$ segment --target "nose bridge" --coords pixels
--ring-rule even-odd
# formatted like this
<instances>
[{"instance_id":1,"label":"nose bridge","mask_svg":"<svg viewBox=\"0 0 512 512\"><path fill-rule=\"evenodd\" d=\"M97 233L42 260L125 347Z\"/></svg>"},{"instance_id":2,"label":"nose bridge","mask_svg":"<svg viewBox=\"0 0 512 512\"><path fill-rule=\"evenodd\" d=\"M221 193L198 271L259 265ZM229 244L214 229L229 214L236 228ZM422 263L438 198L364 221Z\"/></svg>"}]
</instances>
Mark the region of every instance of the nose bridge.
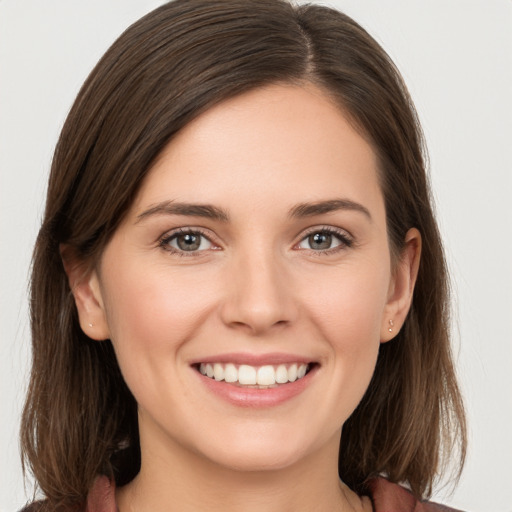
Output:
<instances>
[{"instance_id":1,"label":"nose bridge","mask_svg":"<svg viewBox=\"0 0 512 512\"><path fill-rule=\"evenodd\" d=\"M224 307L224 322L232 326L243 326L254 334L259 334L274 326L289 323L293 318L293 301L287 281L287 273L280 255L268 247L254 243L245 250L239 252L235 257L230 270L230 284Z\"/></svg>"}]
</instances>

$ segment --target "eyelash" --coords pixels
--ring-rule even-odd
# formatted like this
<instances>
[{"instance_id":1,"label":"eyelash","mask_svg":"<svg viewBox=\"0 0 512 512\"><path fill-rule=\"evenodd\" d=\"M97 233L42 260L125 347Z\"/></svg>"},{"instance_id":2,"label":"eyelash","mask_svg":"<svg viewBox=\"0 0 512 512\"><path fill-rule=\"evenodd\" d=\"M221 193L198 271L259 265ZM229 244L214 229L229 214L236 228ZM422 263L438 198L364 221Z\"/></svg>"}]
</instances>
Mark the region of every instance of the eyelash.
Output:
<instances>
[{"instance_id":1,"label":"eyelash","mask_svg":"<svg viewBox=\"0 0 512 512\"><path fill-rule=\"evenodd\" d=\"M301 249L297 250L307 250L311 253L318 256L325 255L329 255L345 249L350 248L354 245L354 240L346 231L328 226L310 228L301 238L298 243L293 246L296 247L309 237L315 234L325 234L333 236L339 240L340 244L334 247L325 250ZM159 241L158 245L164 250L173 254L184 257L197 257L200 253L205 252L205 249L198 251L186 251L173 248L168 244L179 236L190 234L202 237L207 240L210 244L215 245L207 234L199 228L181 228L165 234Z\"/></svg>"},{"instance_id":2,"label":"eyelash","mask_svg":"<svg viewBox=\"0 0 512 512\"><path fill-rule=\"evenodd\" d=\"M329 226L323 226L319 227L314 227L307 231L305 235L300 239L299 244L301 243L309 237L315 234L325 234L330 235L338 239L340 245L324 250L304 249L302 250L307 250L314 255L319 256L331 255L332 254L353 247L354 243L354 239L346 231Z\"/></svg>"},{"instance_id":3,"label":"eyelash","mask_svg":"<svg viewBox=\"0 0 512 512\"><path fill-rule=\"evenodd\" d=\"M207 240L210 244L215 245L210 238L204 231L199 228L180 228L169 233L165 233L159 241L158 245L164 250L172 254L184 257L197 257L198 253L199 254L205 251L187 251L176 249L170 246L170 242L180 236L189 234L199 236Z\"/></svg>"}]
</instances>

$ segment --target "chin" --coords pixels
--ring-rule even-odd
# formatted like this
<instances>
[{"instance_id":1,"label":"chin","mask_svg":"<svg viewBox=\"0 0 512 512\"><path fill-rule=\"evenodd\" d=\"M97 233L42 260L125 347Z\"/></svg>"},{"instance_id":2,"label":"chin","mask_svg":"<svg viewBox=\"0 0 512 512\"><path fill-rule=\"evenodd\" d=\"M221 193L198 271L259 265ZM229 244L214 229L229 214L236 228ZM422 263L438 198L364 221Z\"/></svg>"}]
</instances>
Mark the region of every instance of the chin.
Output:
<instances>
[{"instance_id":1,"label":"chin","mask_svg":"<svg viewBox=\"0 0 512 512\"><path fill-rule=\"evenodd\" d=\"M299 451L295 448L283 449L275 449L275 447L255 447L253 448L243 447L239 450L232 448L229 453L213 453L208 456L212 462L229 470L243 472L253 472L276 471L288 468L294 465L302 459L306 454L303 448Z\"/></svg>"},{"instance_id":2,"label":"chin","mask_svg":"<svg viewBox=\"0 0 512 512\"><path fill-rule=\"evenodd\" d=\"M228 469L244 472L275 471L291 467L303 460L307 459L310 454L317 453L326 442L323 435L312 436L302 424L299 429L289 425L278 429L268 425L258 428L243 428L232 431L226 436L204 439L198 451L213 463ZM339 436L333 436L337 441L339 441Z\"/></svg>"}]
</instances>

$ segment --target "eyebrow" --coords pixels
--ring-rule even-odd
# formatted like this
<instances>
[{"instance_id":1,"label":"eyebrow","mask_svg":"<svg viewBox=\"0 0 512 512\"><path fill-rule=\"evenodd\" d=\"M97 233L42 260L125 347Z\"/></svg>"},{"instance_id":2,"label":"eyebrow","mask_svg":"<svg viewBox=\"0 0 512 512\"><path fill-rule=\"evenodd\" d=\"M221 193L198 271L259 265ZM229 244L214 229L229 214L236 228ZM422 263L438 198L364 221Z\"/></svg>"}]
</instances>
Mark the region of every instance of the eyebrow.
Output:
<instances>
[{"instance_id":1,"label":"eyebrow","mask_svg":"<svg viewBox=\"0 0 512 512\"><path fill-rule=\"evenodd\" d=\"M366 207L358 203L348 199L331 199L333 200L320 201L312 203L302 203L297 205L290 209L289 216L293 218L301 218L310 217L342 210L350 210L362 213L372 222L372 218L370 212Z\"/></svg>"},{"instance_id":2,"label":"eyebrow","mask_svg":"<svg viewBox=\"0 0 512 512\"><path fill-rule=\"evenodd\" d=\"M136 224L137 223L149 217L159 215L177 215L199 217L206 218L223 222L229 222L229 215L225 210L216 206L208 204L198 204L178 202L167 200L152 206L137 216ZM290 218L304 218L333 212L341 210L350 210L363 213L371 222L373 220L368 209L359 203L346 199L334 199L310 203L301 203L293 207L289 211Z\"/></svg>"},{"instance_id":3,"label":"eyebrow","mask_svg":"<svg viewBox=\"0 0 512 512\"><path fill-rule=\"evenodd\" d=\"M229 222L229 217L226 211L221 208L212 205L204 204L196 204L171 201L164 201L151 207L140 214L137 217L136 223L155 215L176 215L201 217L224 222Z\"/></svg>"}]
</instances>

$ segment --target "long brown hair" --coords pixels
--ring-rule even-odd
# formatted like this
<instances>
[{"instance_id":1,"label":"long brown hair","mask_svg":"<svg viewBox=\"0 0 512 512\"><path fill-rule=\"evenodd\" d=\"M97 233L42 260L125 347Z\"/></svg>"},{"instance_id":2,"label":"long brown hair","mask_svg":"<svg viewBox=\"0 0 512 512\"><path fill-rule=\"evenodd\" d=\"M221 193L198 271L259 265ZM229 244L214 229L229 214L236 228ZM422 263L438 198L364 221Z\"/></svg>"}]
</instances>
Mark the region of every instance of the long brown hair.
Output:
<instances>
[{"instance_id":1,"label":"long brown hair","mask_svg":"<svg viewBox=\"0 0 512 512\"><path fill-rule=\"evenodd\" d=\"M85 82L66 120L53 159L44 218L34 251L31 290L33 357L30 385L23 416L21 434L24 464L32 471L51 508L81 507L96 475L109 474L119 486L128 482L139 472L140 462L136 403L122 377L110 341L92 341L82 331L59 252L59 244L68 244L82 261L93 267L125 214L156 157L178 131L211 106L240 93L271 83L314 83L329 94L373 146L379 160L380 181L385 200L390 247L396 260L409 228L418 227L423 239L422 258L412 308L397 339L381 346L375 374L361 403L343 427L339 460L339 477L362 494L368 478L383 473L396 482L407 482L416 496L427 496L446 456L458 445L461 465L465 454L465 419L450 352L448 286L446 267L426 176L423 138L416 114L400 75L382 48L354 20L330 8L311 5L294 6L283 0L175 0L156 9L126 30L106 53Z\"/></svg>"}]
</instances>

